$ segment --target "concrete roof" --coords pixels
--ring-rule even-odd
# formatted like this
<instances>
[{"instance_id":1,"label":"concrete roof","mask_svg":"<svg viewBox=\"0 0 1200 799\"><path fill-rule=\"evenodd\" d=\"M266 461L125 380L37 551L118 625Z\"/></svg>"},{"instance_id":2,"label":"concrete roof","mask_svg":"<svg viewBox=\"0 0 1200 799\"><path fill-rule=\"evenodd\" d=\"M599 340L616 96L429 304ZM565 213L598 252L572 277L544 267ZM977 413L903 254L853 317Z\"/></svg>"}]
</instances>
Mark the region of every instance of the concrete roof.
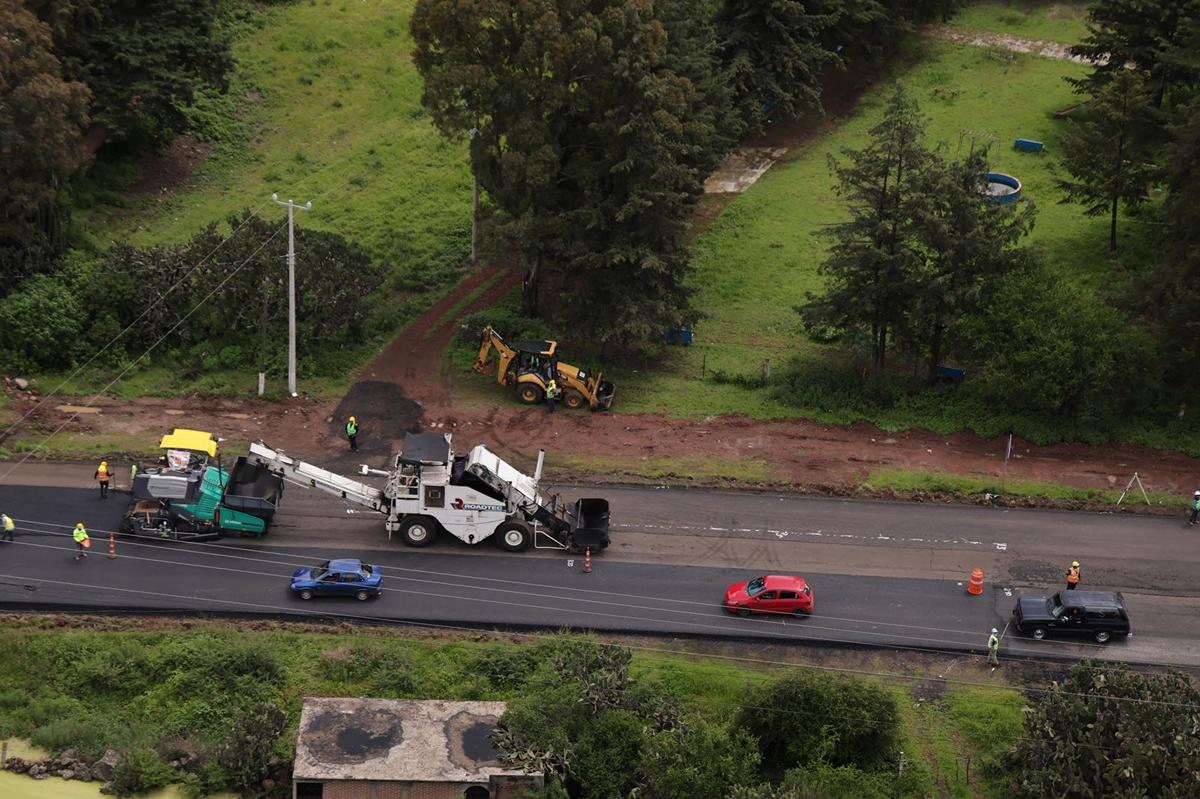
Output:
<instances>
[{"instance_id":1,"label":"concrete roof","mask_svg":"<svg viewBox=\"0 0 1200 799\"><path fill-rule=\"evenodd\" d=\"M306 698L303 705L293 773L296 780L356 780L432 782L485 782L492 775L518 776L525 772L501 763L489 735L507 706L502 702L455 702L438 700L408 701L350 698Z\"/></svg>"}]
</instances>

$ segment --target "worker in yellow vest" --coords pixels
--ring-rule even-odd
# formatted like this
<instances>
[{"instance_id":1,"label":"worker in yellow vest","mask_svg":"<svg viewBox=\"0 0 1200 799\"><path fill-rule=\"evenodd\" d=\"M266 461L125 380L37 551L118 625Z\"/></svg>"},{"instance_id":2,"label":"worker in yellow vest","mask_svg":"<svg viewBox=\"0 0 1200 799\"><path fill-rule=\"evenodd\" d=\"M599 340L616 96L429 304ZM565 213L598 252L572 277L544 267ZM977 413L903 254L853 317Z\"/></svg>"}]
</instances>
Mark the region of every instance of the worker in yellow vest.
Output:
<instances>
[{"instance_id":1,"label":"worker in yellow vest","mask_svg":"<svg viewBox=\"0 0 1200 799\"><path fill-rule=\"evenodd\" d=\"M101 499L107 498L108 494L109 480L110 476L107 461L101 461L93 477L98 480L99 484L100 494Z\"/></svg>"},{"instance_id":2,"label":"worker in yellow vest","mask_svg":"<svg viewBox=\"0 0 1200 799\"><path fill-rule=\"evenodd\" d=\"M77 546L76 560L82 559L87 557L86 549L90 546L89 536L82 522L78 522L73 532L73 538Z\"/></svg>"},{"instance_id":3,"label":"worker in yellow vest","mask_svg":"<svg viewBox=\"0 0 1200 799\"><path fill-rule=\"evenodd\" d=\"M352 452L358 451L357 443L358 429L358 424L355 416L350 416L345 427L345 432Z\"/></svg>"},{"instance_id":4,"label":"worker in yellow vest","mask_svg":"<svg viewBox=\"0 0 1200 799\"><path fill-rule=\"evenodd\" d=\"M0 541L5 541L12 542L15 525L14 521L6 514L0 513L0 526L2 526L2 532L0 532Z\"/></svg>"}]
</instances>

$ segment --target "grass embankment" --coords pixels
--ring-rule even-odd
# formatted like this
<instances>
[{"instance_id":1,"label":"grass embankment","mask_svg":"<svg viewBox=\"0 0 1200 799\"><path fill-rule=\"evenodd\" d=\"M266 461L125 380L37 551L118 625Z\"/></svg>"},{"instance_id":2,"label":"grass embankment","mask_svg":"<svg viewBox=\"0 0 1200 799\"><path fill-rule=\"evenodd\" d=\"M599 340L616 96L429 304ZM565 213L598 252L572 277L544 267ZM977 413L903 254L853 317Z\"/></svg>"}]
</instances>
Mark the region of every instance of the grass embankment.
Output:
<instances>
[{"instance_id":1,"label":"grass embankment","mask_svg":"<svg viewBox=\"0 0 1200 799\"><path fill-rule=\"evenodd\" d=\"M0 736L20 736L51 752L70 747L92 756L106 749L172 749L187 740L198 746L220 735L238 709L263 700L277 704L288 712L292 729L281 739L278 754L287 759L292 753L300 706L304 696L365 696L385 698L444 698L460 700L504 700L518 697L538 655L532 644L486 642L473 638L405 638L386 633L301 633L268 628L252 631L214 624L156 625L152 632L132 632L130 622L99 621L111 631L82 630L50 620L14 619L0 630ZM954 759L973 758L977 768L983 756L1001 751L1014 737L1023 699L1015 689L958 687L943 701L923 702L916 712L905 712L902 735L911 767L921 776L922 796L933 794L938 773L945 773ZM635 652L634 675L680 701L688 711L720 724L733 717L748 688L780 672L777 668L680 652ZM892 687L902 708L914 703L908 684ZM953 754L931 736L935 733L961 743Z\"/></svg>"},{"instance_id":2,"label":"grass embankment","mask_svg":"<svg viewBox=\"0 0 1200 799\"><path fill-rule=\"evenodd\" d=\"M864 488L874 491L888 490L903 493L925 493L946 495L961 499L979 498L986 494L1002 494L1006 496L1065 503L1076 503L1113 506L1121 498L1122 490L1089 489L1051 483L1015 480L1004 482L993 476L988 477L893 469L875 471L863 484ZM1187 504L1187 498L1160 492L1146 492L1152 506L1183 509ZM1146 500L1136 485L1126 494L1125 503L1133 507L1143 506Z\"/></svg>"},{"instance_id":3,"label":"grass embankment","mask_svg":"<svg viewBox=\"0 0 1200 799\"><path fill-rule=\"evenodd\" d=\"M969 4L958 12L952 22L954 27L1013 36L1028 39L1060 43L1069 45L1078 43L1086 34L1087 2L1051 2L1047 0L989 0Z\"/></svg>"},{"instance_id":4,"label":"grass embankment","mask_svg":"<svg viewBox=\"0 0 1200 799\"><path fill-rule=\"evenodd\" d=\"M301 202L312 199L313 211L297 214L297 225L334 232L365 248L386 267L387 279L374 301L386 329L398 329L439 299L460 274L469 251L472 186L465 143L448 143L438 134L420 103L422 84L411 59L413 45L409 26L414 0L327 1L241 7L234 52L238 63L227 98L204 98L194 116L213 147L212 154L184 184L160 193L132 193L138 174L133 162L102 160L74 190L74 230L103 250L116 241L142 246L183 242L210 223L223 223L230 214L250 207L268 218L283 219L286 213L269 202L272 193ZM217 370L194 375L157 361L124 377L111 391L126 396L254 396L257 384L256 372ZM377 347L366 346L346 354L346 368L339 376L304 379L301 386L309 396L340 396L353 380L353 368L375 354ZM87 370L71 382L82 394L102 389L115 375L115 370ZM283 397L282 381L272 375L269 398ZM55 375L41 375L43 384L54 382ZM298 253L298 269L304 269L303 253Z\"/></svg>"}]
</instances>

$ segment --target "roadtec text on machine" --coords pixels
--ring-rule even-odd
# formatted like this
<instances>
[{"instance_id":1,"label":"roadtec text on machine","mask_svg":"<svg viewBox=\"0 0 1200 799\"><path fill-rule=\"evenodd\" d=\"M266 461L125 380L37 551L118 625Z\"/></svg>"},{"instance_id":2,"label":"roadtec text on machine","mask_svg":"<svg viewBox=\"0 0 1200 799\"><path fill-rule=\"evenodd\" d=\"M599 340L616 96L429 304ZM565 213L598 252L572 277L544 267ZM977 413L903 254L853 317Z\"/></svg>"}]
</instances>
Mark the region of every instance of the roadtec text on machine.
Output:
<instances>
[{"instance_id":1,"label":"roadtec text on machine","mask_svg":"<svg viewBox=\"0 0 1200 799\"><path fill-rule=\"evenodd\" d=\"M479 444L466 455L455 456L448 433L408 434L389 472L361 467L364 473L387 477L382 490L286 455L261 442L251 444L248 461L294 482L322 490L385 515L389 536L398 535L408 546L428 546L442 530L471 545L493 538L500 548L519 552L531 546L581 551L585 548L601 549L609 545L609 506L607 500L591 497L564 504L557 495L542 495L538 487L545 452L540 452L534 476L525 475Z\"/></svg>"}]
</instances>

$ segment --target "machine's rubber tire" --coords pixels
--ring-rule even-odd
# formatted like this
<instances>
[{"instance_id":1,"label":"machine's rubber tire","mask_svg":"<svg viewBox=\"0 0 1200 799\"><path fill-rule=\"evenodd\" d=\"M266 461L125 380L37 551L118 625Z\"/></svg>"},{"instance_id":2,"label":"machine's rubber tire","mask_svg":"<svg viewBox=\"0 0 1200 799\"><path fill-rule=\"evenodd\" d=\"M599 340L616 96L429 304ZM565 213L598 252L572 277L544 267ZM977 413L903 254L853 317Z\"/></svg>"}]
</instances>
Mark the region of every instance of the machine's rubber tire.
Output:
<instances>
[{"instance_id":1,"label":"machine's rubber tire","mask_svg":"<svg viewBox=\"0 0 1200 799\"><path fill-rule=\"evenodd\" d=\"M1103 644L1108 642L1111 638L1111 634L1107 631L1097 631L1094 636L1097 643Z\"/></svg>"},{"instance_id":2,"label":"machine's rubber tire","mask_svg":"<svg viewBox=\"0 0 1200 799\"><path fill-rule=\"evenodd\" d=\"M303 600L310 600L314 597L312 591L308 590L304 590L298 593L299 598Z\"/></svg>"},{"instance_id":3,"label":"machine's rubber tire","mask_svg":"<svg viewBox=\"0 0 1200 799\"><path fill-rule=\"evenodd\" d=\"M520 552L528 549L532 542L533 533L526 524L514 521L506 521L496 528L494 535L498 547L508 552Z\"/></svg>"},{"instance_id":4,"label":"machine's rubber tire","mask_svg":"<svg viewBox=\"0 0 1200 799\"><path fill-rule=\"evenodd\" d=\"M744 618L749 617L751 613L750 609L746 608L739 608L735 611L737 615Z\"/></svg>"},{"instance_id":5,"label":"machine's rubber tire","mask_svg":"<svg viewBox=\"0 0 1200 799\"><path fill-rule=\"evenodd\" d=\"M1039 627L1032 629L1032 637L1038 640L1043 640L1046 636L1046 629Z\"/></svg>"},{"instance_id":6,"label":"machine's rubber tire","mask_svg":"<svg viewBox=\"0 0 1200 799\"><path fill-rule=\"evenodd\" d=\"M436 522L426 517L411 517L400 524L399 535L406 545L416 547L424 547L430 545L437 535Z\"/></svg>"},{"instance_id":7,"label":"machine's rubber tire","mask_svg":"<svg viewBox=\"0 0 1200 799\"><path fill-rule=\"evenodd\" d=\"M368 591L364 590L360 590L355 594L355 598L360 601L366 601L370 599L371 595Z\"/></svg>"},{"instance_id":8,"label":"machine's rubber tire","mask_svg":"<svg viewBox=\"0 0 1200 799\"><path fill-rule=\"evenodd\" d=\"M573 389L568 389L563 396L563 403L565 407L571 410L578 410L584 407L588 404L586 399L580 392Z\"/></svg>"},{"instance_id":9,"label":"machine's rubber tire","mask_svg":"<svg viewBox=\"0 0 1200 799\"><path fill-rule=\"evenodd\" d=\"M518 398L522 403L531 405L538 404L545 401L545 393L543 389L536 384L527 382L519 385L517 389L517 394Z\"/></svg>"}]
</instances>

